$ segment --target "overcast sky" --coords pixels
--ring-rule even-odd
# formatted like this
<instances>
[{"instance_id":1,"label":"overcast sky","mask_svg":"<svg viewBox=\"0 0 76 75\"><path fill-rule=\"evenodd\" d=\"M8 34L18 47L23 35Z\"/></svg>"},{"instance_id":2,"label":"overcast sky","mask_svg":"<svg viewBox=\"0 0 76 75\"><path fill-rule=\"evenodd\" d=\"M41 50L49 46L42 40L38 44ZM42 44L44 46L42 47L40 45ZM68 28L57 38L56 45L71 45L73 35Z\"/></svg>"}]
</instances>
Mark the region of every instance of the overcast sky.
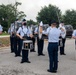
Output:
<instances>
[{"instance_id":1,"label":"overcast sky","mask_svg":"<svg viewBox=\"0 0 76 75\"><path fill-rule=\"evenodd\" d=\"M63 13L68 9L75 9L76 11L76 0L16 0L17 1L21 2L23 4L17 8L19 9L17 10L20 10L24 11L27 16L26 18L27 20L32 19L35 21L37 20L35 19L37 15L37 14L40 10L42 6L43 8L46 4L47 7L49 4L56 5L58 8L59 6L59 8L62 12ZM15 2L15 0L7 0L0 0L0 4L3 4L1 3L6 4L10 3L14 4Z\"/></svg>"}]
</instances>

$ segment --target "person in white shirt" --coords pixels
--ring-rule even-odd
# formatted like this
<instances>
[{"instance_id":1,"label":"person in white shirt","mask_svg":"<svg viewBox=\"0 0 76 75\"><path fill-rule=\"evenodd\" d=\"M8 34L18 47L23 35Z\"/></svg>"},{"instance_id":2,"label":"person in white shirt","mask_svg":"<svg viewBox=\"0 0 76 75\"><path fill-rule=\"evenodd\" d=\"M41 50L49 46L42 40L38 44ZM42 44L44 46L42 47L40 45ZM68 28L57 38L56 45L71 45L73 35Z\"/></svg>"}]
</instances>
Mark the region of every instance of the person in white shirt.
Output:
<instances>
[{"instance_id":1,"label":"person in white shirt","mask_svg":"<svg viewBox=\"0 0 76 75\"><path fill-rule=\"evenodd\" d=\"M47 32L42 31L42 33L47 35L48 37L48 48L49 62L49 69L47 71L52 73L56 73L58 68L58 47L59 37L61 33L61 30L60 30L56 28L57 24L58 23L54 20L52 21L51 21L50 25L52 26L48 28L47 31Z\"/></svg>"},{"instance_id":2,"label":"person in white shirt","mask_svg":"<svg viewBox=\"0 0 76 75\"><path fill-rule=\"evenodd\" d=\"M63 29L64 31L65 32L61 34L62 46L60 46L60 55L66 55L65 52L64 48L65 49L66 36L66 30L64 26L64 22L63 21L60 23L60 27L57 29L61 29L59 30Z\"/></svg>"}]
</instances>

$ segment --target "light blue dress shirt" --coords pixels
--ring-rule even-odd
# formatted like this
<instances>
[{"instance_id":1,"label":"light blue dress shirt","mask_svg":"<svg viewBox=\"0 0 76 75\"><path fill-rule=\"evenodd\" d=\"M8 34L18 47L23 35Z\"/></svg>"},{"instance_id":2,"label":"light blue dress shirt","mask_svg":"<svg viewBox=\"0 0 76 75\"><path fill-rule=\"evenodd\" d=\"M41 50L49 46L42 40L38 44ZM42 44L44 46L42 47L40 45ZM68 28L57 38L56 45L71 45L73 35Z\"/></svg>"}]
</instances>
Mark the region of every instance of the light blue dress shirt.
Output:
<instances>
[{"instance_id":1,"label":"light blue dress shirt","mask_svg":"<svg viewBox=\"0 0 76 75\"><path fill-rule=\"evenodd\" d=\"M72 36L76 36L76 30L74 30Z\"/></svg>"},{"instance_id":2,"label":"light blue dress shirt","mask_svg":"<svg viewBox=\"0 0 76 75\"><path fill-rule=\"evenodd\" d=\"M49 27L49 29L48 27L46 32L43 31L43 34L47 34L48 36L48 42L54 42L52 43L56 42L59 42L59 37L61 33L61 30L58 29L54 27L54 28Z\"/></svg>"},{"instance_id":3,"label":"light blue dress shirt","mask_svg":"<svg viewBox=\"0 0 76 75\"><path fill-rule=\"evenodd\" d=\"M39 29L38 31L38 27L36 27L34 33L38 33Z\"/></svg>"},{"instance_id":4,"label":"light blue dress shirt","mask_svg":"<svg viewBox=\"0 0 76 75\"><path fill-rule=\"evenodd\" d=\"M28 34L27 35L29 38L30 34L32 34L31 30L26 27L27 26L23 26L19 28L17 32L19 34L20 34L23 38L24 34Z\"/></svg>"},{"instance_id":5,"label":"light blue dress shirt","mask_svg":"<svg viewBox=\"0 0 76 75\"><path fill-rule=\"evenodd\" d=\"M0 24L0 30L2 33L3 29L3 28Z\"/></svg>"},{"instance_id":6,"label":"light blue dress shirt","mask_svg":"<svg viewBox=\"0 0 76 75\"><path fill-rule=\"evenodd\" d=\"M10 28L8 29L8 33L9 33L11 37L12 35L12 33L15 32L14 23L11 23Z\"/></svg>"}]
</instances>

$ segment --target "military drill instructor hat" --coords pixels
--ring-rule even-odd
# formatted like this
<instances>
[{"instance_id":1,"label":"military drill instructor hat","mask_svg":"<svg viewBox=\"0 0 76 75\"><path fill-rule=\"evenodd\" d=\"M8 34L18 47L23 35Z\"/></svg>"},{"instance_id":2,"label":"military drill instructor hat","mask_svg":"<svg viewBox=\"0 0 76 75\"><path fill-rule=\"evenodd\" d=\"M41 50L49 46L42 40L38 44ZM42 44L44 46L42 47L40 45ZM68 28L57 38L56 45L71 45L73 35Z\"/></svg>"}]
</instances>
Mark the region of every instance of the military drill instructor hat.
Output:
<instances>
[{"instance_id":1,"label":"military drill instructor hat","mask_svg":"<svg viewBox=\"0 0 76 75\"><path fill-rule=\"evenodd\" d=\"M49 22L49 26L51 26L51 24L56 23L56 24L58 23L54 20L50 21Z\"/></svg>"},{"instance_id":2,"label":"military drill instructor hat","mask_svg":"<svg viewBox=\"0 0 76 75\"><path fill-rule=\"evenodd\" d=\"M57 23L56 24L58 23L54 20L53 21L52 19L51 24Z\"/></svg>"},{"instance_id":3,"label":"military drill instructor hat","mask_svg":"<svg viewBox=\"0 0 76 75\"><path fill-rule=\"evenodd\" d=\"M22 22L23 25L27 25L23 23L26 23L26 19L23 19Z\"/></svg>"},{"instance_id":4,"label":"military drill instructor hat","mask_svg":"<svg viewBox=\"0 0 76 75\"><path fill-rule=\"evenodd\" d=\"M25 19L22 20L23 22L27 20Z\"/></svg>"}]
</instances>

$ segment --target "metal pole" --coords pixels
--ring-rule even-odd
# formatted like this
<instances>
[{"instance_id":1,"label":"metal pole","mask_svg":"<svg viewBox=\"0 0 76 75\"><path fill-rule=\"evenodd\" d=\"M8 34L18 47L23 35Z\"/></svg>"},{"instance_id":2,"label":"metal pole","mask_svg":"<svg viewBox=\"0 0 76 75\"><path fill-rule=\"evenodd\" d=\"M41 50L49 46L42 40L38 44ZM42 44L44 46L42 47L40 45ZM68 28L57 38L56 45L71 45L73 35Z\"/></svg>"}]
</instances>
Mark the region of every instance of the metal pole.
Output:
<instances>
[{"instance_id":1,"label":"metal pole","mask_svg":"<svg viewBox=\"0 0 76 75\"><path fill-rule=\"evenodd\" d=\"M15 9L16 7L15 13L16 19L17 17L17 1L15 0Z\"/></svg>"},{"instance_id":2,"label":"metal pole","mask_svg":"<svg viewBox=\"0 0 76 75\"><path fill-rule=\"evenodd\" d=\"M56 12L58 19L60 25L60 23L59 15L56 9Z\"/></svg>"}]
</instances>

